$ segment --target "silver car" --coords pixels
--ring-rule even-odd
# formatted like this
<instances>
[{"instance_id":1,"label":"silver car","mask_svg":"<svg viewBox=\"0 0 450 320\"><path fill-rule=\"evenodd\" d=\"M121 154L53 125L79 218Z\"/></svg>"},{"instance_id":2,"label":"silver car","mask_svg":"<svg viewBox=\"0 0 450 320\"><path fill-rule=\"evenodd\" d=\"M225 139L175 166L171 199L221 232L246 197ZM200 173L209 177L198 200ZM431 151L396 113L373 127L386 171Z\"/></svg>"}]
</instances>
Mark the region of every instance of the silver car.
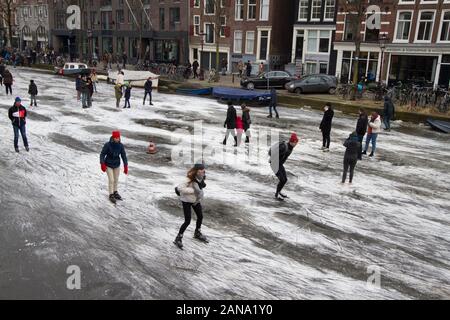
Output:
<instances>
[{"instance_id":1,"label":"silver car","mask_svg":"<svg viewBox=\"0 0 450 320\"><path fill-rule=\"evenodd\" d=\"M300 94L305 93L324 93L335 94L337 85L337 77L324 74L316 74L314 75L309 75L297 80L292 81L286 84L285 87L289 92Z\"/></svg>"}]
</instances>

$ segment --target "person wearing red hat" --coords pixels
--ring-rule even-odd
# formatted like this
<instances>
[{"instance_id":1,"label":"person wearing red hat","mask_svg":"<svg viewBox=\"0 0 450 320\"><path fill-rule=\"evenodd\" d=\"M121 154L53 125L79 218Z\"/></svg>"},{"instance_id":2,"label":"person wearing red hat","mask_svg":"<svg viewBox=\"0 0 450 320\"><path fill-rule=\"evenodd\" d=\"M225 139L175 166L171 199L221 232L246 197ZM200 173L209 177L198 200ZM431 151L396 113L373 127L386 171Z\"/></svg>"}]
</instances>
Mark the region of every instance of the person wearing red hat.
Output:
<instances>
[{"instance_id":1,"label":"person wearing red hat","mask_svg":"<svg viewBox=\"0 0 450 320\"><path fill-rule=\"evenodd\" d=\"M117 200L122 200L122 199L118 192L118 182L120 171L120 158L122 158L124 165L124 174L128 174L128 163L126 154L125 149L120 139L120 131L113 131L109 142L105 143L100 155L100 162L102 171L107 173L108 177L109 185L109 198L111 202L115 204Z\"/></svg>"},{"instance_id":2,"label":"person wearing red hat","mask_svg":"<svg viewBox=\"0 0 450 320\"><path fill-rule=\"evenodd\" d=\"M296 133L292 133L289 142L282 141L274 144L269 151L270 160L269 161L272 169L274 173L275 173L279 180L276 191L275 199L282 201L288 196L281 192L287 182L287 176L284 164L288 158L291 154L296 145L298 144L299 140Z\"/></svg>"}]
</instances>

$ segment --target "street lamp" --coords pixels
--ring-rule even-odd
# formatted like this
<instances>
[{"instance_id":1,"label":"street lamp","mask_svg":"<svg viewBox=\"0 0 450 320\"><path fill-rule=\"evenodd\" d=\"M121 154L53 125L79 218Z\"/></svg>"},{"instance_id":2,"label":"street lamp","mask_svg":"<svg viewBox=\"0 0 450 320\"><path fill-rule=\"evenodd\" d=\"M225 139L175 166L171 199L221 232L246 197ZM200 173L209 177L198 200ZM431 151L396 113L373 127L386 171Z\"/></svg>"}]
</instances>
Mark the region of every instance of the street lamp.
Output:
<instances>
[{"instance_id":1,"label":"street lamp","mask_svg":"<svg viewBox=\"0 0 450 320\"><path fill-rule=\"evenodd\" d=\"M204 42L204 36L207 34L203 32L199 32L198 35L201 36L201 45L200 58L199 56L200 64L199 62L200 68L200 75L203 75L204 78L204 74L202 74L203 67L202 64L202 57ZM205 79L201 79L199 80L203 80Z\"/></svg>"},{"instance_id":2,"label":"street lamp","mask_svg":"<svg viewBox=\"0 0 450 320\"><path fill-rule=\"evenodd\" d=\"M386 36L386 34L383 34L380 39L379 37L379 42L381 53L381 60L380 69L379 82L382 83L383 67L384 55L384 51L387 43L389 39Z\"/></svg>"}]
</instances>

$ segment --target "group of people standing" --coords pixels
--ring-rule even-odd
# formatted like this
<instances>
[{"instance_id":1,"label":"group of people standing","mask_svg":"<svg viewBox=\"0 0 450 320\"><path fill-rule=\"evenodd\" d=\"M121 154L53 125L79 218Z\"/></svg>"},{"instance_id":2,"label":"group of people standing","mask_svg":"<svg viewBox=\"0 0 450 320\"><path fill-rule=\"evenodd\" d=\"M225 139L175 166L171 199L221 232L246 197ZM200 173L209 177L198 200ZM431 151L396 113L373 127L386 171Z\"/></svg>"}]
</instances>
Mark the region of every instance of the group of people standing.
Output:
<instances>
[{"instance_id":1,"label":"group of people standing","mask_svg":"<svg viewBox=\"0 0 450 320\"><path fill-rule=\"evenodd\" d=\"M241 105L242 116L237 116L237 112L232 102L228 102L228 106L227 115L223 127L227 129L226 135L222 143L225 145L227 144L227 140L230 135L234 137L234 148L240 145L242 140L242 136L245 132L246 138L245 143L249 143L251 135L250 129L251 121L250 113L250 109L245 103Z\"/></svg>"},{"instance_id":2,"label":"group of people standing","mask_svg":"<svg viewBox=\"0 0 450 320\"><path fill-rule=\"evenodd\" d=\"M75 81L75 85L77 93L77 100L82 102L82 108L88 108L92 107L92 97L94 92L97 92L97 81L98 83L97 75L94 69L90 75L78 75Z\"/></svg>"},{"instance_id":3,"label":"group of people standing","mask_svg":"<svg viewBox=\"0 0 450 320\"><path fill-rule=\"evenodd\" d=\"M132 108L130 103L132 86L130 82L124 81L124 75L121 71L115 82L114 91L115 89L116 107L119 108L120 106L120 101L123 96L125 100L124 108ZM143 101L144 106L147 99L147 95L149 98L149 105L153 105L152 100L152 96L153 84L152 79L150 76L146 81L144 85L144 89L145 93Z\"/></svg>"}]
</instances>

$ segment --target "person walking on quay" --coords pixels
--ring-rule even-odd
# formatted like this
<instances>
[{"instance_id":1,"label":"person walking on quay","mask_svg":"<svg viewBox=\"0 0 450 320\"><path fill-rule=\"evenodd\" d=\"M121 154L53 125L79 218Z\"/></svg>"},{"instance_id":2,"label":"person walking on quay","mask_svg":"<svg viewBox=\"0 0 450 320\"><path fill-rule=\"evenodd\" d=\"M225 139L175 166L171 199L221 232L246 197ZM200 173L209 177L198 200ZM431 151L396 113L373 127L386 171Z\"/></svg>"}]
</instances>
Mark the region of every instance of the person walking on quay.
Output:
<instances>
[{"instance_id":1,"label":"person walking on quay","mask_svg":"<svg viewBox=\"0 0 450 320\"><path fill-rule=\"evenodd\" d=\"M342 179L342 183L345 183L347 177L347 173L350 168L349 179L349 183L352 183L355 168L358 160L361 144L358 140L358 136L356 132L352 132L343 144L346 148L343 161L344 169Z\"/></svg>"},{"instance_id":2,"label":"person walking on quay","mask_svg":"<svg viewBox=\"0 0 450 320\"><path fill-rule=\"evenodd\" d=\"M325 152L329 152L330 140L330 136L332 125L332 121L334 114L334 112L332 108L330 103L326 103L325 107L324 108L324 114L321 122L319 128L322 132L323 139L323 143L322 150Z\"/></svg>"},{"instance_id":3,"label":"person walking on quay","mask_svg":"<svg viewBox=\"0 0 450 320\"><path fill-rule=\"evenodd\" d=\"M244 64L242 60L241 59L238 63L238 66L239 78L242 78L244 68Z\"/></svg>"},{"instance_id":4,"label":"person walking on quay","mask_svg":"<svg viewBox=\"0 0 450 320\"><path fill-rule=\"evenodd\" d=\"M236 128L236 121L237 115L236 110L233 105L232 102L228 102L228 106L227 115L226 119L224 123L224 128L228 128L227 129L226 135L223 141L223 145L226 145L227 141L229 135L233 135L235 143L234 146L237 147L237 138L235 130Z\"/></svg>"},{"instance_id":5,"label":"person walking on quay","mask_svg":"<svg viewBox=\"0 0 450 320\"><path fill-rule=\"evenodd\" d=\"M12 85L14 80L12 75L10 71L6 69L4 72L3 77L3 82L5 86L6 94L7 95L8 95L8 91L12 96Z\"/></svg>"},{"instance_id":6,"label":"person walking on quay","mask_svg":"<svg viewBox=\"0 0 450 320\"><path fill-rule=\"evenodd\" d=\"M201 203L205 194L203 190L206 186L205 181L206 177L205 172L205 166L200 163L195 165L187 174L187 181L181 184L175 188L175 191L182 203L184 216L185 220L179 230L179 232L174 241L175 245L181 249L183 248L182 238L184 233L191 221L192 208L197 215L196 228L194 234L194 238L206 243L208 242L207 238L202 234L201 229L203 218L202 205Z\"/></svg>"},{"instance_id":7,"label":"person walking on quay","mask_svg":"<svg viewBox=\"0 0 450 320\"><path fill-rule=\"evenodd\" d=\"M100 160L101 168L102 172L106 172L108 177L109 200L115 204L117 200L122 200L122 198L118 192L118 185L120 170L121 161L120 158L122 159L124 166L124 174L127 175L128 173L128 162L126 154L125 148L121 142L120 131L113 131L109 142L105 143L102 149L100 156Z\"/></svg>"},{"instance_id":8,"label":"person walking on quay","mask_svg":"<svg viewBox=\"0 0 450 320\"><path fill-rule=\"evenodd\" d=\"M244 131L246 135L246 138L245 143L249 143L250 141L251 134L250 129L251 121L250 112L250 108L247 107L245 103L241 105L242 113L242 119Z\"/></svg>"},{"instance_id":9,"label":"person walking on quay","mask_svg":"<svg viewBox=\"0 0 450 320\"><path fill-rule=\"evenodd\" d=\"M275 89L273 87L271 90L271 100L269 106L269 116L268 114L267 118L272 118L272 108L275 112L276 116L276 118L279 118L279 115L277 109L277 93Z\"/></svg>"},{"instance_id":10,"label":"person walking on quay","mask_svg":"<svg viewBox=\"0 0 450 320\"><path fill-rule=\"evenodd\" d=\"M249 59L246 65L246 76L249 77L251 76L252 69L252 65Z\"/></svg>"},{"instance_id":11,"label":"person walking on quay","mask_svg":"<svg viewBox=\"0 0 450 320\"><path fill-rule=\"evenodd\" d=\"M8 111L8 116L11 121L13 127L14 135L14 147L16 152L19 152L18 144L19 136L19 132L22 137L24 146L27 152L29 151L29 147L27 138L26 133L26 124L27 110L22 106L20 97L16 97L14 104Z\"/></svg>"},{"instance_id":12,"label":"person walking on quay","mask_svg":"<svg viewBox=\"0 0 450 320\"><path fill-rule=\"evenodd\" d=\"M262 61L259 66L259 71L258 75L262 75L264 72L265 66L264 68L264 64Z\"/></svg>"},{"instance_id":13,"label":"person walking on quay","mask_svg":"<svg viewBox=\"0 0 450 320\"><path fill-rule=\"evenodd\" d=\"M145 83L144 86L145 93L143 101L143 105L145 105L145 103L147 95L149 96L149 105L153 105L152 100L152 93L153 85L151 77L149 77Z\"/></svg>"},{"instance_id":14,"label":"person walking on quay","mask_svg":"<svg viewBox=\"0 0 450 320\"><path fill-rule=\"evenodd\" d=\"M360 143L359 148L358 156L358 160L362 160L362 145L363 139L367 131L368 123L368 117L364 109L360 108L362 109L359 109L359 115L356 127L356 133L358 137L358 142Z\"/></svg>"},{"instance_id":15,"label":"person walking on quay","mask_svg":"<svg viewBox=\"0 0 450 320\"><path fill-rule=\"evenodd\" d=\"M36 105L37 107L36 97L38 94L38 89L34 81L35 80L30 80L29 89L28 88L28 93L30 96L30 106L33 106L33 102L35 107Z\"/></svg>"},{"instance_id":16,"label":"person walking on quay","mask_svg":"<svg viewBox=\"0 0 450 320\"><path fill-rule=\"evenodd\" d=\"M369 123L368 132L366 139L365 148L362 154L366 156L369 145L371 141L372 143L372 150L369 156L369 157L373 157L376 150L376 141L378 136L378 132L379 134L381 130L381 121L380 117L377 112L373 112L370 119Z\"/></svg>"},{"instance_id":17,"label":"person walking on quay","mask_svg":"<svg viewBox=\"0 0 450 320\"><path fill-rule=\"evenodd\" d=\"M114 87L115 93L116 103L116 107L119 108L120 106L120 101L122 97L123 93L122 92L122 86L118 83L116 83Z\"/></svg>"},{"instance_id":18,"label":"person walking on quay","mask_svg":"<svg viewBox=\"0 0 450 320\"><path fill-rule=\"evenodd\" d=\"M228 65L227 59L225 58L223 58L221 62L222 75L225 76L226 74L227 69Z\"/></svg>"},{"instance_id":19,"label":"person walking on quay","mask_svg":"<svg viewBox=\"0 0 450 320\"><path fill-rule=\"evenodd\" d=\"M269 151L270 160L269 161L272 169L275 174L279 180L276 191L275 198L276 200L283 201L287 196L281 192L287 182L287 176L284 164L290 155L297 144L299 140L296 134L292 132L289 142L282 141L274 144Z\"/></svg>"},{"instance_id":20,"label":"person walking on quay","mask_svg":"<svg viewBox=\"0 0 450 320\"><path fill-rule=\"evenodd\" d=\"M383 120L385 127L385 129L383 130L390 131L390 122L395 116L395 107L390 97L386 96L384 98L384 105Z\"/></svg>"},{"instance_id":21,"label":"person walking on quay","mask_svg":"<svg viewBox=\"0 0 450 320\"><path fill-rule=\"evenodd\" d=\"M132 87L130 83L126 83L125 86L125 104L123 108L129 108L131 107L130 105L131 91ZM128 104L128 107L127 106Z\"/></svg>"},{"instance_id":22,"label":"person walking on quay","mask_svg":"<svg viewBox=\"0 0 450 320\"><path fill-rule=\"evenodd\" d=\"M199 66L199 62L196 60L195 59L192 65L193 71L193 78L195 78L193 79L198 78L197 69L198 71Z\"/></svg>"}]
</instances>

